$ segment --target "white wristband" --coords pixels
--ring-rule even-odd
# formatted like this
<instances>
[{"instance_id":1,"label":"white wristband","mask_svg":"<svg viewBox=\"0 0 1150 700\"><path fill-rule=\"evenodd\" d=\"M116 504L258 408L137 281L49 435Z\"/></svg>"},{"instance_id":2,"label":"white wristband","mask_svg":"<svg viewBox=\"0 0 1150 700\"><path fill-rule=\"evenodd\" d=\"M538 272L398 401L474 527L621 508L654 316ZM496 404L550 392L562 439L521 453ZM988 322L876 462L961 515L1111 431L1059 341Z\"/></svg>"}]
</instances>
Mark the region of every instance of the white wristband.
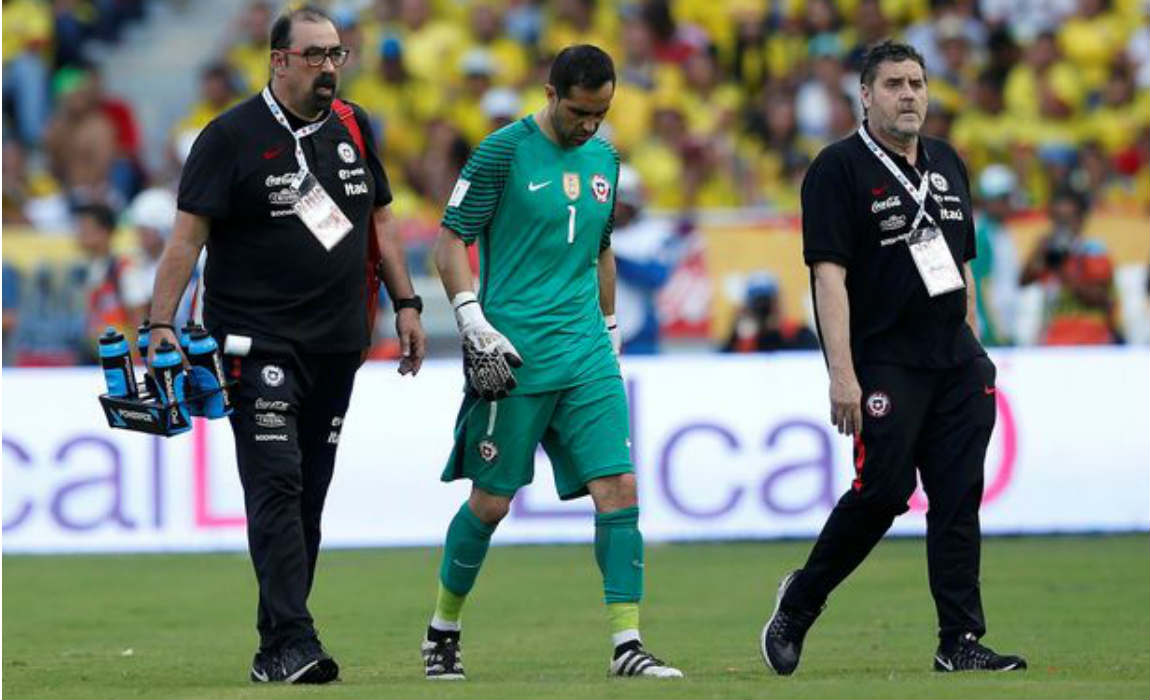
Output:
<instances>
[{"instance_id":1,"label":"white wristband","mask_svg":"<svg viewBox=\"0 0 1150 700\"><path fill-rule=\"evenodd\" d=\"M471 291L464 291L455 295L451 301L457 325L460 329L487 322L475 294Z\"/></svg>"},{"instance_id":2,"label":"white wristband","mask_svg":"<svg viewBox=\"0 0 1150 700\"><path fill-rule=\"evenodd\" d=\"M611 314L604 317L605 322L608 329L617 328L617 320L615 314Z\"/></svg>"}]
</instances>

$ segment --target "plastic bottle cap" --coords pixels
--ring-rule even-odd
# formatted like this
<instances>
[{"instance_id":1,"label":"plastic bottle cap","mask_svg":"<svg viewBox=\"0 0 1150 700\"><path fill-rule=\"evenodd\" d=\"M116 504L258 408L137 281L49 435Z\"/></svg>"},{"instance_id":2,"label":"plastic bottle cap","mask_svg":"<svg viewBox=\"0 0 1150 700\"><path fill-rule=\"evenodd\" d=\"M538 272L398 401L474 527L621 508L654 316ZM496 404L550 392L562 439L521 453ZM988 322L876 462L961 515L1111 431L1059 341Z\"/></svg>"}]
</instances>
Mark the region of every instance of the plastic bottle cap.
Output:
<instances>
[{"instance_id":1,"label":"plastic bottle cap","mask_svg":"<svg viewBox=\"0 0 1150 700\"><path fill-rule=\"evenodd\" d=\"M114 327L109 326L103 335L99 339L100 344L112 344L118 342L124 338Z\"/></svg>"},{"instance_id":2,"label":"plastic bottle cap","mask_svg":"<svg viewBox=\"0 0 1150 700\"><path fill-rule=\"evenodd\" d=\"M157 352L171 352L176 350L176 346L172 345L166 338L156 347Z\"/></svg>"},{"instance_id":3,"label":"plastic bottle cap","mask_svg":"<svg viewBox=\"0 0 1150 700\"><path fill-rule=\"evenodd\" d=\"M194 331L191 332L190 337L193 340L202 340L209 337L210 335L205 328L201 327L197 327Z\"/></svg>"}]
</instances>

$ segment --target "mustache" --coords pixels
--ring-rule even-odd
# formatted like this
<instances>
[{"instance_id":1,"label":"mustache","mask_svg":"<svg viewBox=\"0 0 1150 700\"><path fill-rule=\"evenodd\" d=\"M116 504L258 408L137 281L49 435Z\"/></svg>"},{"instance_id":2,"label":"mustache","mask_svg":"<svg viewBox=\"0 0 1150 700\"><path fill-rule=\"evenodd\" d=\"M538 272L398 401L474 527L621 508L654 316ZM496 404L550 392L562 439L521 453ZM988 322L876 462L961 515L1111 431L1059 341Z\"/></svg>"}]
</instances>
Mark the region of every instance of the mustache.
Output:
<instances>
[{"instance_id":1,"label":"mustache","mask_svg":"<svg viewBox=\"0 0 1150 700\"><path fill-rule=\"evenodd\" d=\"M333 74L323 73L318 76L313 83L313 90L323 87L329 88L334 91L337 86L337 82L336 78Z\"/></svg>"}]
</instances>

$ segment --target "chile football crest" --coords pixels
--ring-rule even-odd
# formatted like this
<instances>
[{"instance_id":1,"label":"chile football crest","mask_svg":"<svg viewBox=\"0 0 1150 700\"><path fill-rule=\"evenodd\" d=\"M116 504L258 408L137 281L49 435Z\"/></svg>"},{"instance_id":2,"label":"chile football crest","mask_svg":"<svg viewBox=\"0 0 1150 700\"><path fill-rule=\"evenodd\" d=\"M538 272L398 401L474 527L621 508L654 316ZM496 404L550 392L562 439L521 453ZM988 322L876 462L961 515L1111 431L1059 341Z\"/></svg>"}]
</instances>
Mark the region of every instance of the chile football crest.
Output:
<instances>
[{"instance_id":1,"label":"chile football crest","mask_svg":"<svg viewBox=\"0 0 1150 700\"><path fill-rule=\"evenodd\" d=\"M594 198L601 203L605 203L609 200L611 192L611 185L603 175L599 174L595 174L591 179L591 188Z\"/></svg>"}]
</instances>

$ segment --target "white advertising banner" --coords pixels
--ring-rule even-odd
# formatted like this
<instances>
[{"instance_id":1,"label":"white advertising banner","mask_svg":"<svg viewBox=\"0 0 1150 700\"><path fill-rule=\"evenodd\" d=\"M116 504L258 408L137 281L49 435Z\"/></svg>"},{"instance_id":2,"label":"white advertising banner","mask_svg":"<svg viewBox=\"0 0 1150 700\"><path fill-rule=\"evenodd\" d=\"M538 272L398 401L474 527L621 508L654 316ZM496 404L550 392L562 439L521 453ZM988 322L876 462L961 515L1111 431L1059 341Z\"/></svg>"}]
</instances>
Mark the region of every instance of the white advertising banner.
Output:
<instances>
[{"instance_id":1,"label":"white advertising banner","mask_svg":"<svg viewBox=\"0 0 1150 700\"><path fill-rule=\"evenodd\" d=\"M624 359L624 372L631 404L632 451L640 485L641 525L648 541L814 536L853 476L851 444L828 424L827 375L817 352L735 357L681 356ZM193 432L167 439L108 428L95 396L104 389L98 368L3 371L3 551L16 552L242 549L245 545L243 502L228 421L199 421ZM1145 348L998 351L998 421L987 458L982 523L986 533L1150 530L1150 352ZM430 362L416 379L398 377L392 364L370 364L360 371L340 441L336 471L324 515L324 544L333 547L440 544L449 520L468 492L467 482L442 483L438 480L451 446L452 429L461 394L461 374L456 362ZM535 483L521 491L495 538L496 543L589 541L593 535L590 499L558 502L545 455L538 453ZM909 513L896 520L892 532L911 535L925 531L926 498L916 492Z\"/></svg>"}]
</instances>

